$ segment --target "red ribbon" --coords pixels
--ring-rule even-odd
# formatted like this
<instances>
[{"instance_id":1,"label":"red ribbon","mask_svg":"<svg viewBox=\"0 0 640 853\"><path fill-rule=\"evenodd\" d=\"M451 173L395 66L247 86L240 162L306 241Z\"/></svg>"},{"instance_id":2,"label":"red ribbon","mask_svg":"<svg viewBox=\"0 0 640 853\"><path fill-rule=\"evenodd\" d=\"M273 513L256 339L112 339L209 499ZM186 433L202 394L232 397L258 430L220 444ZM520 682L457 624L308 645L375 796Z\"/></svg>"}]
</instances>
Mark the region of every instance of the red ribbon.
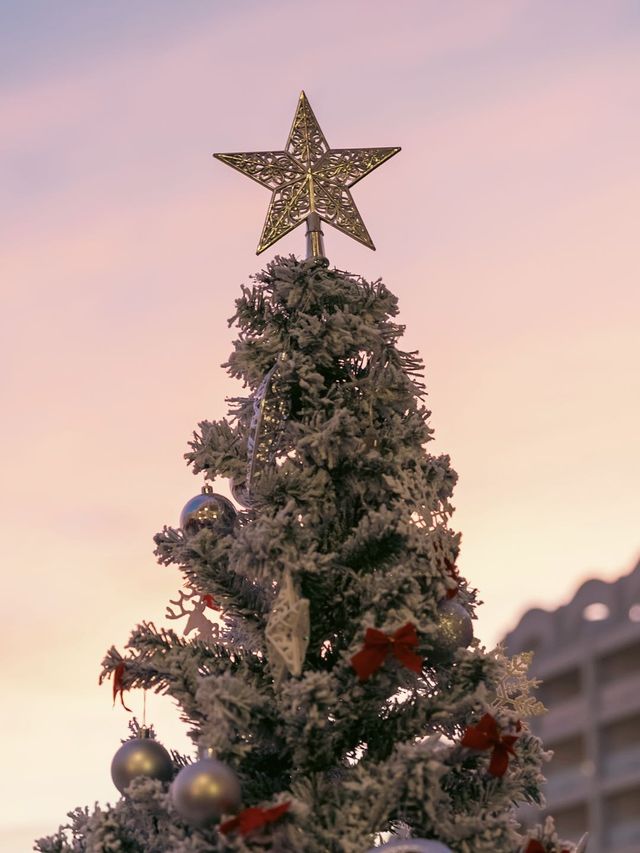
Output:
<instances>
[{"instance_id":1,"label":"red ribbon","mask_svg":"<svg viewBox=\"0 0 640 853\"><path fill-rule=\"evenodd\" d=\"M419 674L422 670L423 659L412 651L418 644L418 640L415 625L411 623L407 623L392 635L388 635L374 628L367 628L363 648L351 658L351 663L361 681L365 681L382 666L390 653L404 666Z\"/></svg>"},{"instance_id":2,"label":"red ribbon","mask_svg":"<svg viewBox=\"0 0 640 853\"><path fill-rule=\"evenodd\" d=\"M211 594L206 594L202 596L202 600L205 606L217 611L221 610L220 604L219 606Z\"/></svg>"},{"instance_id":3,"label":"red ribbon","mask_svg":"<svg viewBox=\"0 0 640 853\"><path fill-rule=\"evenodd\" d=\"M113 671L113 702L114 706L119 693L121 703L125 710L131 712L131 709L127 707L124 701L124 690L126 689L123 684L123 677L125 670L125 662L121 661Z\"/></svg>"},{"instance_id":4,"label":"red ribbon","mask_svg":"<svg viewBox=\"0 0 640 853\"><path fill-rule=\"evenodd\" d=\"M508 767L510 755L515 756L513 745L520 735L501 735L496 719L491 714L485 713L476 726L466 726L460 745L478 750L492 750L490 763L488 768L491 775L502 778Z\"/></svg>"},{"instance_id":5,"label":"red ribbon","mask_svg":"<svg viewBox=\"0 0 640 853\"><path fill-rule=\"evenodd\" d=\"M456 583L455 587L447 589L446 598L449 599L454 598L458 591L460 582L459 571L455 564L448 560L445 560L445 568L447 573Z\"/></svg>"},{"instance_id":6,"label":"red ribbon","mask_svg":"<svg viewBox=\"0 0 640 853\"><path fill-rule=\"evenodd\" d=\"M286 802L267 809L260 807L251 807L244 810L234 817L220 824L219 828L222 833L227 834L236 831L244 836L271 823L275 822L290 809L290 802Z\"/></svg>"}]
</instances>

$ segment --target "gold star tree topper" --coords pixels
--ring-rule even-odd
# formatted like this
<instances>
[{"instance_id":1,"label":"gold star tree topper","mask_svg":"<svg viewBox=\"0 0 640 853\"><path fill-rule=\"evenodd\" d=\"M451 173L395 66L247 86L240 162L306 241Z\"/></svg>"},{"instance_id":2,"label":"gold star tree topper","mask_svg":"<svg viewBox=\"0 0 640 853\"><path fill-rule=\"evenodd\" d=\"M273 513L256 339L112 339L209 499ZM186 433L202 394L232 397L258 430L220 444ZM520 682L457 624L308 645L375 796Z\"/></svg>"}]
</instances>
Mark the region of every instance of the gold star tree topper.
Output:
<instances>
[{"instance_id":1,"label":"gold star tree topper","mask_svg":"<svg viewBox=\"0 0 640 853\"><path fill-rule=\"evenodd\" d=\"M213 154L216 158L246 175L273 192L257 250L258 255L307 219L308 255L323 256L320 220L324 221L371 249L375 247L353 200L350 188L372 171L400 151L400 147L347 149L330 149L304 92L300 96L286 147L283 151Z\"/></svg>"}]
</instances>

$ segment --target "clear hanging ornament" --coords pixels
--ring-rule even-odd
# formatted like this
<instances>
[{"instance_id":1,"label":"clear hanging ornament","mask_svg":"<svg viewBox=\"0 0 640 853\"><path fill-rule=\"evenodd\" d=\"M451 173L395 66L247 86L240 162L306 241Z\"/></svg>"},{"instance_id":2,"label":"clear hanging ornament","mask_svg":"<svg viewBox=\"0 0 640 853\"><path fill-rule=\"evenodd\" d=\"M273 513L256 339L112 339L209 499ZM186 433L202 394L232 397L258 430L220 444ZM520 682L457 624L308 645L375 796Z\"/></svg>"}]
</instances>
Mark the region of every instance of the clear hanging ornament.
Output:
<instances>
[{"instance_id":1,"label":"clear hanging ornament","mask_svg":"<svg viewBox=\"0 0 640 853\"><path fill-rule=\"evenodd\" d=\"M247 441L247 465L246 476L243 483L237 482L233 484L239 502L245 506L251 506L252 498L252 487L263 469L274 462L284 427L290 412L290 402L288 389L283 386L280 375L281 364L288 356L283 352L265 375L253 396L253 411Z\"/></svg>"}]
</instances>

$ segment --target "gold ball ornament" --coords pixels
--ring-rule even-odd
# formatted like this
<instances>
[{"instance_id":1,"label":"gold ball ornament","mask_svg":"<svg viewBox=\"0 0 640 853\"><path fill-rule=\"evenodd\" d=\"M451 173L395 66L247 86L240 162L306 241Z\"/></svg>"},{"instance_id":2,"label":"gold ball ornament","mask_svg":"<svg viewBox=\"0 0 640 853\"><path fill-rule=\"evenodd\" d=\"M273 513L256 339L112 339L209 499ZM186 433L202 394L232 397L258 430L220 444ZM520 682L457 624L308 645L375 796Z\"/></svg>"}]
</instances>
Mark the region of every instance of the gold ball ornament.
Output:
<instances>
[{"instance_id":1,"label":"gold ball ornament","mask_svg":"<svg viewBox=\"0 0 640 853\"><path fill-rule=\"evenodd\" d=\"M471 616L464 606L454 599L445 599L438 604L437 627L438 631L431 650L427 656L427 660L438 661L452 657L457 649L468 647L473 639L473 628Z\"/></svg>"},{"instance_id":2,"label":"gold ball ornament","mask_svg":"<svg viewBox=\"0 0 640 853\"><path fill-rule=\"evenodd\" d=\"M206 756L181 769L171 785L170 793L174 807L181 817L194 827L203 827L214 823L224 814L236 812L241 805L241 790L238 778L231 768L210 756Z\"/></svg>"},{"instance_id":3,"label":"gold ball ornament","mask_svg":"<svg viewBox=\"0 0 640 853\"><path fill-rule=\"evenodd\" d=\"M173 766L171 757L166 749L146 732L142 737L133 738L123 743L114 756L111 765L111 774L114 784L122 795L134 779L141 777L146 777L167 782L173 777Z\"/></svg>"},{"instance_id":4,"label":"gold ball ornament","mask_svg":"<svg viewBox=\"0 0 640 853\"><path fill-rule=\"evenodd\" d=\"M180 517L180 527L189 535L193 535L205 528L209 528L222 536L227 535L231 532L237 516L237 512L232 502L222 495L207 491L203 492L189 500L182 510Z\"/></svg>"}]
</instances>

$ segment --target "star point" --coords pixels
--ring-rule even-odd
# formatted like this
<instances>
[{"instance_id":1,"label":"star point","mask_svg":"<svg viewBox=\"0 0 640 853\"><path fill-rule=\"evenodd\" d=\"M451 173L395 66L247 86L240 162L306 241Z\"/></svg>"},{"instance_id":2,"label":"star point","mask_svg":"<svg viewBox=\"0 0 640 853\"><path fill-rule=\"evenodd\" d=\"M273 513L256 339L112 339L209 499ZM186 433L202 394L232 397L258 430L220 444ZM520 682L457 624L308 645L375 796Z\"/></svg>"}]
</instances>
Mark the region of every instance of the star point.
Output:
<instances>
[{"instance_id":1,"label":"star point","mask_svg":"<svg viewBox=\"0 0 640 853\"><path fill-rule=\"evenodd\" d=\"M371 249L375 248L349 189L372 171L400 151L399 147L350 149L331 149L319 125L304 91L300 95L285 150L279 151L213 154L216 158L271 190L272 195L257 251L260 254L300 224L312 213L317 214L320 219Z\"/></svg>"}]
</instances>

